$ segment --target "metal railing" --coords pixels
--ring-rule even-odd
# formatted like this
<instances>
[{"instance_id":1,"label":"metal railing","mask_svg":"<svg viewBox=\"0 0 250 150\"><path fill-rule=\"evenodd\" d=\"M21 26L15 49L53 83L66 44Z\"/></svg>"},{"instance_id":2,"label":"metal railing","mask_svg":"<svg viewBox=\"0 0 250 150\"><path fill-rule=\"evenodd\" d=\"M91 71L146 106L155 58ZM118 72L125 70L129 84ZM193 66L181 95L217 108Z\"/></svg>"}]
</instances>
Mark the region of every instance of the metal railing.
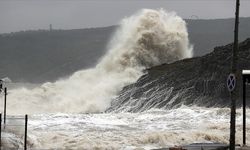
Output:
<instances>
[{"instance_id":1,"label":"metal railing","mask_svg":"<svg viewBox=\"0 0 250 150\"><path fill-rule=\"evenodd\" d=\"M17 143L15 143L18 148L16 149L22 149L27 150L27 133L28 119L28 115L22 116L7 116L2 119L2 114L0 113L0 150L5 149L6 149L7 145L2 145L4 144L3 141L7 141L12 139L15 138L20 140L18 141L22 142L18 145Z\"/></svg>"}]
</instances>

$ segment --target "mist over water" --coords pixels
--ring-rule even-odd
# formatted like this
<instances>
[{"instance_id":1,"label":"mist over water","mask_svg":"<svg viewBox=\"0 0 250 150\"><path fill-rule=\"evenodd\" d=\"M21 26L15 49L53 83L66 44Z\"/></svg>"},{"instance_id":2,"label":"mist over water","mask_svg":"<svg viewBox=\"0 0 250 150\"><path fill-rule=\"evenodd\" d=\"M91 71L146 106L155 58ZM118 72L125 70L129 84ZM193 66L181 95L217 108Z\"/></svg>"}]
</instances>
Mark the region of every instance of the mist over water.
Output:
<instances>
[{"instance_id":1,"label":"mist over water","mask_svg":"<svg viewBox=\"0 0 250 150\"><path fill-rule=\"evenodd\" d=\"M94 112L102 112L110 106L111 101L124 86L134 82L143 74L143 69L164 63L171 63L171 62L192 56L192 48L189 43L187 30L185 21L173 12L167 12L161 9L157 10L143 9L134 15L122 20L119 27L108 45L108 51L98 64L93 68L76 72L68 78L59 80L53 83L49 82L33 89L21 88L15 89L10 91L9 98L11 100L8 105L9 113L14 114L22 114L27 113L31 114L38 113L51 113L60 112L71 113Z\"/></svg>"}]
</instances>

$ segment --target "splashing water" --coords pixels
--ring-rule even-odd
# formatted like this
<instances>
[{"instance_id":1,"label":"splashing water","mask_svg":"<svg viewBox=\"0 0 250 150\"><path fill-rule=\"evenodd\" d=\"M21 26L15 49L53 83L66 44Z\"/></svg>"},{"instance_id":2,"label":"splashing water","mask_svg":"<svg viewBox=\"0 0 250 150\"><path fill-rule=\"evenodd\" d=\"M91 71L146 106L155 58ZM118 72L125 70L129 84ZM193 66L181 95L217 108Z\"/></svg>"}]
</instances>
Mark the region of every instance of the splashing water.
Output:
<instances>
[{"instance_id":1,"label":"splashing water","mask_svg":"<svg viewBox=\"0 0 250 150\"><path fill-rule=\"evenodd\" d=\"M191 107L183 106L177 109L165 110L156 109L138 113L121 113L87 114L77 114L73 115L65 114L41 115L36 115L32 116L29 125L30 142L33 143L33 148L42 149L40 148L59 149L89 149L112 150L124 149L131 150L140 148L143 149L150 149L167 147L177 145L183 145L197 142L208 143L214 143L218 142L228 144L229 140L229 133L230 108L213 108ZM236 116L236 144L242 144L242 110L238 109ZM250 116L249 109L247 109L247 143L250 143L250 130L249 126Z\"/></svg>"},{"instance_id":2,"label":"splashing water","mask_svg":"<svg viewBox=\"0 0 250 150\"><path fill-rule=\"evenodd\" d=\"M132 16L122 20L120 25L113 37L108 47L108 52L94 68L77 72L67 79L59 80L53 83L46 83L34 89L20 88L10 91L9 98L12 101L8 103L9 113L13 114L28 113L48 113L61 112L68 113L91 112L101 112L108 108L112 99L124 86L134 82L142 75L144 69L150 67L164 63L168 63L192 56L192 48L189 43L185 21L183 20L174 13L169 13L163 10L155 10L145 9Z\"/></svg>"}]
</instances>

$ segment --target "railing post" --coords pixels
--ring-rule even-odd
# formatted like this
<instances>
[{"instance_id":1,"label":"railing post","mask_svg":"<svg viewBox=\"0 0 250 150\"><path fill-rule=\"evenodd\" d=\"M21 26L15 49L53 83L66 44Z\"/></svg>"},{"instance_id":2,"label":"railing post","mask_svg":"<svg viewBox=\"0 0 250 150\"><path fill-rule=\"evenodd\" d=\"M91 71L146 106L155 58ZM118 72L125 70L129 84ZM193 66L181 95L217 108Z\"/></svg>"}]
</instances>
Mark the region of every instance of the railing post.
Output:
<instances>
[{"instance_id":1,"label":"railing post","mask_svg":"<svg viewBox=\"0 0 250 150\"><path fill-rule=\"evenodd\" d=\"M25 118L25 129L24 142L24 150L27 150L27 132L28 120L28 116L26 113Z\"/></svg>"},{"instance_id":2,"label":"railing post","mask_svg":"<svg viewBox=\"0 0 250 150\"><path fill-rule=\"evenodd\" d=\"M242 78L243 78L243 144L245 147L246 143L246 77L245 79L244 74Z\"/></svg>"},{"instance_id":3,"label":"railing post","mask_svg":"<svg viewBox=\"0 0 250 150\"><path fill-rule=\"evenodd\" d=\"M4 127L6 123L6 109L7 95L7 88L5 86L4 91Z\"/></svg>"},{"instance_id":4,"label":"railing post","mask_svg":"<svg viewBox=\"0 0 250 150\"><path fill-rule=\"evenodd\" d=\"M2 137L1 134L2 136L2 113L0 113L0 150L1 150L2 144L2 139L1 141Z\"/></svg>"}]
</instances>

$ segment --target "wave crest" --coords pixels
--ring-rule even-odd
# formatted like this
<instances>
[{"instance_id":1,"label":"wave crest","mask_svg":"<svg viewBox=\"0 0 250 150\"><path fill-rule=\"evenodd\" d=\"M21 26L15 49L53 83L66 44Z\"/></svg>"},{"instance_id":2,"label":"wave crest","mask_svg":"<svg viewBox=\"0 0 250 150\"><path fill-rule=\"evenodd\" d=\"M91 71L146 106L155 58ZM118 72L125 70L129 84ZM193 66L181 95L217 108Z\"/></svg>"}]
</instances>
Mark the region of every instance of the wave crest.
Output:
<instances>
[{"instance_id":1,"label":"wave crest","mask_svg":"<svg viewBox=\"0 0 250 150\"><path fill-rule=\"evenodd\" d=\"M46 83L39 87L30 90L25 88L17 89L12 90L8 97L12 100L9 105L9 112L13 114L26 113L44 113L65 112L69 113L90 112L101 112L110 106L111 101L115 96L123 87L136 81L143 73L143 69L164 63L170 63L174 61L192 56L192 48L189 43L187 30L185 21L179 17L174 13L169 13L163 10L157 10L143 9L134 15L122 20L120 25L109 44L109 50L96 67L91 69L79 71L75 73L67 79L59 80L53 83Z\"/></svg>"}]
</instances>

